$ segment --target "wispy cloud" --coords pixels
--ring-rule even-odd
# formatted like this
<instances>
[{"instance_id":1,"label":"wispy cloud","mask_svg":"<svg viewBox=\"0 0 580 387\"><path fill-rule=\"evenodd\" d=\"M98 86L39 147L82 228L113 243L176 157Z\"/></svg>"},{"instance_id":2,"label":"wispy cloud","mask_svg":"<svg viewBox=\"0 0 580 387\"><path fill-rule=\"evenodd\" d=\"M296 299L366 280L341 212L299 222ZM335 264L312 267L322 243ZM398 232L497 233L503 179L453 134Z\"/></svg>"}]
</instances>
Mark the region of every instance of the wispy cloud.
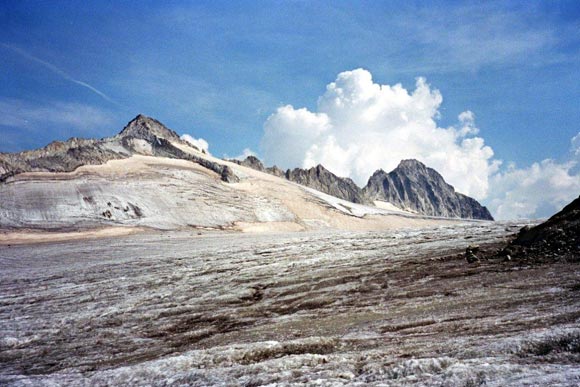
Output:
<instances>
[{"instance_id":1,"label":"wispy cloud","mask_svg":"<svg viewBox=\"0 0 580 387\"><path fill-rule=\"evenodd\" d=\"M416 68L411 67L410 71L416 72L422 70L437 71L477 70L487 66L523 65L541 65L568 60L557 49L567 41L578 41L580 34L564 25L552 23L549 17L537 6L526 4L523 8L495 2L485 2L481 4L473 4L450 8L419 7L412 12L406 12L394 21L405 34L401 38L414 50L418 50Z\"/></svg>"},{"instance_id":2,"label":"wispy cloud","mask_svg":"<svg viewBox=\"0 0 580 387\"><path fill-rule=\"evenodd\" d=\"M49 126L66 127L62 129L74 129L86 132L91 133L98 129L106 128L114 123L114 116L110 113L89 105L83 104L58 101L47 104L36 104L19 99L9 98L0 98L0 126L4 126L21 129L41 132L46 130Z\"/></svg>"},{"instance_id":3,"label":"wispy cloud","mask_svg":"<svg viewBox=\"0 0 580 387\"><path fill-rule=\"evenodd\" d=\"M88 89L94 93L98 95L107 101L111 103L119 106L119 104L104 93L93 86L85 82L76 79L61 69L56 66L29 53L17 47L4 43L0 43L0 47L1 46L27 59L37 63L48 69L68 81L76 84Z\"/></svg>"}]
</instances>

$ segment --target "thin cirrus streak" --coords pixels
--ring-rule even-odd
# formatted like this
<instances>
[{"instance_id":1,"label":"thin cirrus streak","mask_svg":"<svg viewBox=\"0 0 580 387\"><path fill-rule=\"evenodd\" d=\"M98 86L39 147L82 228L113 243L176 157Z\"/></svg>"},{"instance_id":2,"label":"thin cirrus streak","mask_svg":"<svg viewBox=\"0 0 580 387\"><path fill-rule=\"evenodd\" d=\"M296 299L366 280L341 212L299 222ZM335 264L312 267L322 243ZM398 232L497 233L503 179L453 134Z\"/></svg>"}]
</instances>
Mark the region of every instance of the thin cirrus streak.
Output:
<instances>
[{"instance_id":1,"label":"thin cirrus streak","mask_svg":"<svg viewBox=\"0 0 580 387\"><path fill-rule=\"evenodd\" d=\"M119 104L104 93L87 83L76 79L71 76L67 73L54 65L48 62L36 57L21 49L10 45L5 43L0 43L1 46L14 52L25 58L40 64L47 68L56 74L60 76L66 80L86 88L98 95L107 101L111 103L119 106Z\"/></svg>"}]
</instances>

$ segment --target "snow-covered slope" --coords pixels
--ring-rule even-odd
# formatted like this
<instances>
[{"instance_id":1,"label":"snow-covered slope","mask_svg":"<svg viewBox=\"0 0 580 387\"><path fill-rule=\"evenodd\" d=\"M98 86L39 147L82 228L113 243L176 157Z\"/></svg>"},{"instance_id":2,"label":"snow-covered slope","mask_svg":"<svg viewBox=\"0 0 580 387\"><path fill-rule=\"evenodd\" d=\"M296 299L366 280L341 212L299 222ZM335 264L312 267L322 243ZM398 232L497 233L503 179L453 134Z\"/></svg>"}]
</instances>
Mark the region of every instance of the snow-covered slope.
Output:
<instances>
[{"instance_id":1,"label":"snow-covered slope","mask_svg":"<svg viewBox=\"0 0 580 387\"><path fill-rule=\"evenodd\" d=\"M125 226L176 229L190 227L260 231L275 230L297 230L322 228L345 229L380 229L431 224L434 220L420 217L403 217L381 209L356 205L282 179L241 166L221 161L181 145L184 151L197 152L199 157L229 165L240 179L240 183L227 183L216 173L192 161L136 155L126 159L108 161L105 165L80 167L72 172L31 172L19 174L0 185L0 224L2 228L61 230L83 229L107 226Z\"/></svg>"}]
</instances>

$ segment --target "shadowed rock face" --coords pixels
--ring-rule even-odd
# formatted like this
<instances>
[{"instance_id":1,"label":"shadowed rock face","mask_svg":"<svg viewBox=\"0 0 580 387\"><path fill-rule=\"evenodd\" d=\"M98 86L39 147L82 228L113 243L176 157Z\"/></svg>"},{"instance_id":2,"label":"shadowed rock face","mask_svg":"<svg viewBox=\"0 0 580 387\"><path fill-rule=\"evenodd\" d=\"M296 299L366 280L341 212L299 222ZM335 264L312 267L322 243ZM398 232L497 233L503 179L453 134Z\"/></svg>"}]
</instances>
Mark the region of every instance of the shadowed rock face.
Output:
<instances>
[{"instance_id":1,"label":"shadowed rock face","mask_svg":"<svg viewBox=\"0 0 580 387\"><path fill-rule=\"evenodd\" d=\"M227 161L233 162L239 165L251 168L260 171L265 171L265 168L261 161L256 157L250 155L243 160L231 159Z\"/></svg>"},{"instance_id":2,"label":"shadowed rock face","mask_svg":"<svg viewBox=\"0 0 580 387\"><path fill-rule=\"evenodd\" d=\"M228 161L235 163L239 165L254 169L258 171L263 172L279 177L285 177L285 172L277 166L275 165L271 167L265 167L261 161L257 157L250 155L243 160L233 159L229 159Z\"/></svg>"},{"instance_id":3,"label":"shadowed rock face","mask_svg":"<svg viewBox=\"0 0 580 387\"><path fill-rule=\"evenodd\" d=\"M321 165L308 169L296 168L285 172L276 166L266 168L260 160L254 156L249 156L243 160L228 160L239 165L245 166L259 171L268 173L275 176L286 178L286 179L331 195L335 197L355 203L364 204L370 204L370 201L366 200L361 189L350 178L341 178L326 169Z\"/></svg>"},{"instance_id":4,"label":"shadowed rock face","mask_svg":"<svg viewBox=\"0 0 580 387\"><path fill-rule=\"evenodd\" d=\"M518 253L528 253L531 255L540 255L544 258L559 257L575 261L580 260L580 196L560 211L545 222L532 228L525 227L518 235L511 245L523 247L529 251L511 251L512 254L519 255Z\"/></svg>"},{"instance_id":5,"label":"shadowed rock face","mask_svg":"<svg viewBox=\"0 0 580 387\"><path fill-rule=\"evenodd\" d=\"M83 165L96 165L103 164L110 160L127 158L135 154L184 159L195 162L217 173L225 182L235 182L239 180L228 167L184 152L172 144L185 144L176 133L156 120L139 114L116 136L100 139L86 139L72 138L64 142L56 141L40 149L16 153L0 153L0 183L12 176L25 172L70 172Z\"/></svg>"},{"instance_id":6,"label":"shadowed rock face","mask_svg":"<svg viewBox=\"0 0 580 387\"><path fill-rule=\"evenodd\" d=\"M364 197L363 192L350 178L342 178L335 175L320 165L307 170L298 168L286 172L285 177L289 180L297 183L320 191L339 198L350 201L354 203L365 204L369 201Z\"/></svg>"},{"instance_id":7,"label":"shadowed rock face","mask_svg":"<svg viewBox=\"0 0 580 387\"><path fill-rule=\"evenodd\" d=\"M270 174L276 176L281 177L285 177L285 172L277 166L275 165L271 167L267 167L265 171Z\"/></svg>"},{"instance_id":8,"label":"shadowed rock face","mask_svg":"<svg viewBox=\"0 0 580 387\"><path fill-rule=\"evenodd\" d=\"M230 160L238 164L275 175L345 200L361 204L372 204L373 199L387 201L400 208L413 211L424 215L475 219L494 220L487 208L480 205L475 199L456 192L453 187L445 182L441 175L432 169L415 160L403 160L395 170L389 173L379 170L375 172L364 189L359 188L351 179L338 177L321 165L308 169L297 168L283 172L277 166L265 168L261 161L252 155L243 160Z\"/></svg>"},{"instance_id":9,"label":"shadowed rock face","mask_svg":"<svg viewBox=\"0 0 580 387\"><path fill-rule=\"evenodd\" d=\"M121 131L117 137L130 137L142 139L152 142L157 138L163 138L172 141L181 143L182 141L177 133L166 127L160 122L152 118L140 114L134 119Z\"/></svg>"},{"instance_id":10,"label":"shadowed rock face","mask_svg":"<svg viewBox=\"0 0 580 387\"><path fill-rule=\"evenodd\" d=\"M365 196L373 200L382 200L387 201L398 207L426 215L491 220L493 219L487 208L481 205L474 199L465 195L455 192L454 187L445 182L443 178L439 173L416 160L403 160L396 169L389 173L379 169L372 175L364 189Z\"/></svg>"}]
</instances>

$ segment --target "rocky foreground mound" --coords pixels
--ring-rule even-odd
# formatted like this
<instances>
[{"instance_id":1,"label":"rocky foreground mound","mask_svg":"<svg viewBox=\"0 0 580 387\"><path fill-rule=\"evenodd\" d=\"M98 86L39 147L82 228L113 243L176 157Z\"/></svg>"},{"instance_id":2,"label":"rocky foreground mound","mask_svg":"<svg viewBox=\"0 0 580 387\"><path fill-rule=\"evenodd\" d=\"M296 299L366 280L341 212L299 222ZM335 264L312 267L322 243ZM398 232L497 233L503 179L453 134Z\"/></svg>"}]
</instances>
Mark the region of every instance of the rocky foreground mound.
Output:
<instances>
[{"instance_id":1,"label":"rocky foreground mound","mask_svg":"<svg viewBox=\"0 0 580 387\"><path fill-rule=\"evenodd\" d=\"M528 257L541 260L559 259L576 262L580 261L580 197L569 204L562 210L543 223L532 228L524 227L520 232L517 237L506 249L506 253L510 253L519 257Z\"/></svg>"}]
</instances>

